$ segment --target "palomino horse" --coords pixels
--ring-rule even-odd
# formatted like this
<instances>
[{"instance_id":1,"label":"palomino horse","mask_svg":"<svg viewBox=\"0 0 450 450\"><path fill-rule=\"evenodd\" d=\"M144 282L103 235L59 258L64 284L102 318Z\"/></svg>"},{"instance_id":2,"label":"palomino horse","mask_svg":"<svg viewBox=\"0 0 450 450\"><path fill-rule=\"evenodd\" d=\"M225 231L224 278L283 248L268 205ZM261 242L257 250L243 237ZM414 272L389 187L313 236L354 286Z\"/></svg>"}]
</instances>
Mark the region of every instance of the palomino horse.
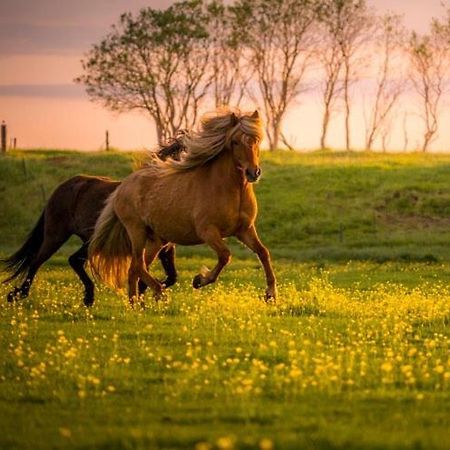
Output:
<instances>
[{"instance_id":1,"label":"palomino horse","mask_svg":"<svg viewBox=\"0 0 450 450\"><path fill-rule=\"evenodd\" d=\"M269 252L259 240L255 226L257 205L252 183L257 181L261 173L259 165L259 144L262 138L262 125L257 111L250 115L236 114L229 111L223 111L211 116L203 117L200 129L185 136L183 142L187 150L179 161L172 160L162 161L156 159L145 167L128 176L109 198L97 222L89 247L89 258L95 273L103 280L117 286L124 282L128 276L129 299L132 304L138 293L137 284L139 279L152 288L157 297L161 294L163 286L147 271L147 267L161 250L172 244L191 245L206 243L217 253L218 263L211 271L205 270L193 279L193 288L199 288L214 282L223 268L231 260L231 253L222 238L235 236L258 255L264 269L267 283L266 299L276 298L276 281L271 265Z\"/></svg>"},{"instance_id":2,"label":"palomino horse","mask_svg":"<svg viewBox=\"0 0 450 450\"><path fill-rule=\"evenodd\" d=\"M13 289L7 296L9 303L19 298L27 297L34 278L40 266L52 256L72 235L76 235L82 240L83 244L74 254L69 257L69 263L82 282L85 290L84 302L87 307L94 303L94 285L85 270L87 259L88 242L93 232L98 217L111 193L119 186L120 182L101 177L93 177L81 175L70 178L58 186L48 201L37 223L20 249L15 253L3 261L5 271L11 274L4 282L10 281L14 279L23 279L21 286ZM160 259L167 276L163 284L167 288L176 282L176 270L174 264L175 247L169 247L159 254ZM162 159L171 158L178 159L183 149L179 140L175 139L168 145L163 147L157 152L157 156ZM139 289L142 294L146 288L144 283L140 282Z\"/></svg>"}]
</instances>

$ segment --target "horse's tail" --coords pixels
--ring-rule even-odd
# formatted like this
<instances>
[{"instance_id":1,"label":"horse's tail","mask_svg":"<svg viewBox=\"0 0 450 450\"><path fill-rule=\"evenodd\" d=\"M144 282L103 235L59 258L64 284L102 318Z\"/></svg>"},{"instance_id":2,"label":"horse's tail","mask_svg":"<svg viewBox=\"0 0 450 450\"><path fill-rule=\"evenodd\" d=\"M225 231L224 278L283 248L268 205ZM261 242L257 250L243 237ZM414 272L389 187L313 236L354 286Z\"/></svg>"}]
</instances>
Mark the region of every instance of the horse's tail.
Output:
<instances>
[{"instance_id":1,"label":"horse's tail","mask_svg":"<svg viewBox=\"0 0 450 450\"><path fill-rule=\"evenodd\" d=\"M115 213L113 205L117 191L116 189L109 197L104 208L99 217L89 244L89 261L94 275L99 279L114 287L122 286L127 279L131 253L131 243L126 230Z\"/></svg>"},{"instance_id":2,"label":"horse's tail","mask_svg":"<svg viewBox=\"0 0 450 450\"><path fill-rule=\"evenodd\" d=\"M25 276L32 263L39 251L44 238L45 210L44 210L31 232L30 232L21 248L12 255L4 259L0 260L0 263L3 267L3 271L8 272L11 274L8 278L3 281L4 284L17 278L21 279Z\"/></svg>"}]
</instances>

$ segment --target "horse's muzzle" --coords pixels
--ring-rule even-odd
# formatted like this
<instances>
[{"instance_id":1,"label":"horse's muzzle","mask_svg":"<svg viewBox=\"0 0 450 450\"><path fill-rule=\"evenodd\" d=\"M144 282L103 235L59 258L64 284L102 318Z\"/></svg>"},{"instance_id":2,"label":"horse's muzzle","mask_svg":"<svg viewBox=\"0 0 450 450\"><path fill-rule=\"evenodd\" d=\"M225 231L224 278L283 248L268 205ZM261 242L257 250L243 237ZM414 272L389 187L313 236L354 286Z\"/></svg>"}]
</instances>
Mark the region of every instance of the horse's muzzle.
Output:
<instances>
[{"instance_id":1,"label":"horse's muzzle","mask_svg":"<svg viewBox=\"0 0 450 450\"><path fill-rule=\"evenodd\" d=\"M258 168L252 169L246 169L245 174L247 181L251 183L255 182L260 178L261 174L261 170L258 166Z\"/></svg>"}]
</instances>

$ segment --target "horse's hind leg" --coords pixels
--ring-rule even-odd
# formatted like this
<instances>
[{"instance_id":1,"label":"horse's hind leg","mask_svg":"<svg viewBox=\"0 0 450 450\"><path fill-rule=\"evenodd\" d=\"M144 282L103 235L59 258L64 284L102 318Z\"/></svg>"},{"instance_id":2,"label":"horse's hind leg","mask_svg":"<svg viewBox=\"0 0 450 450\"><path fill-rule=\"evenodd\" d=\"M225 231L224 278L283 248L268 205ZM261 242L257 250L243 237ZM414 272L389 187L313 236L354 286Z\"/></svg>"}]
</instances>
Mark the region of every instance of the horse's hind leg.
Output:
<instances>
[{"instance_id":1,"label":"horse's hind leg","mask_svg":"<svg viewBox=\"0 0 450 450\"><path fill-rule=\"evenodd\" d=\"M45 234L44 240L40 248L38 253L30 265L27 275L20 288L16 288L8 294L7 300L10 302L19 297L21 298L25 298L29 295L29 291L33 282L35 276L40 267L66 242L70 235L71 234L64 234L49 236L47 232Z\"/></svg>"},{"instance_id":2,"label":"horse's hind leg","mask_svg":"<svg viewBox=\"0 0 450 450\"><path fill-rule=\"evenodd\" d=\"M161 283L164 288L167 288L175 284L177 277L177 273L175 265L175 245L169 245L168 247L162 248L158 255L161 263L166 274L166 279ZM139 280L138 285L138 289L139 295L143 295L147 289L147 285L141 280ZM148 252L146 252L146 265L147 269L148 269L152 261L148 262Z\"/></svg>"},{"instance_id":3,"label":"horse's hind leg","mask_svg":"<svg viewBox=\"0 0 450 450\"><path fill-rule=\"evenodd\" d=\"M175 284L177 279L177 273L175 265L175 245L170 245L167 247L160 250L159 257L162 265L165 271L167 277L162 283L165 288L167 288Z\"/></svg>"},{"instance_id":4,"label":"horse's hind leg","mask_svg":"<svg viewBox=\"0 0 450 450\"><path fill-rule=\"evenodd\" d=\"M193 280L193 287L197 289L207 285L216 281L217 278L222 270L231 260L231 252L225 244L217 228L211 226L204 230L198 233L205 243L209 245L216 253L218 257L218 261L215 267L211 271L205 270L200 274L196 275Z\"/></svg>"},{"instance_id":5,"label":"horse's hind leg","mask_svg":"<svg viewBox=\"0 0 450 450\"><path fill-rule=\"evenodd\" d=\"M88 244L86 241L82 246L82 247L69 257L69 263L78 276L82 282L85 288L84 303L87 306L91 306L94 302L94 284L87 274L85 270L85 266L88 258Z\"/></svg>"},{"instance_id":6,"label":"horse's hind leg","mask_svg":"<svg viewBox=\"0 0 450 450\"><path fill-rule=\"evenodd\" d=\"M127 230L132 246L132 257L128 275L129 289L129 295L130 303L133 304L138 294L138 281L139 279L154 291L155 296L159 296L162 291L162 286L160 282L150 275L146 268L146 262L152 262L161 248L161 244L155 241L149 241L149 245L145 246L147 239L147 230L142 226L134 224L124 224Z\"/></svg>"}]
</instances>

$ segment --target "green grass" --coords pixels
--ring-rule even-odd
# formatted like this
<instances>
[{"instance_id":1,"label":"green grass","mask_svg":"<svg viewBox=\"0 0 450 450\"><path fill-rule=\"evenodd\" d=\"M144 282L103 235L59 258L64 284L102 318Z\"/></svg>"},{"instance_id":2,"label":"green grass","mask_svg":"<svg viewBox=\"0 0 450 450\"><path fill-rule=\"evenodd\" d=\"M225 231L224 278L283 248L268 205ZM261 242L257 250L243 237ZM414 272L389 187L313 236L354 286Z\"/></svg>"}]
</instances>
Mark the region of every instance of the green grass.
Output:
<instances>
[{"instance_id":1,"label":"green grass","mask_svg":"<svg viewBox=\"0 0 450 450\"><path fill-rule=\"evenodd\" d=\"M280 152L275 154L265 153L263 159L264 177L256 187L260 210L258 225L261 235L276 256L303 261L345 261L349 259L385 261L389 260L410 261L449 261L450 255L447 247L450 235L450 156L421 154L393 155L354 153L327 153L299 154ZM54 151L10 152L0 163L0 190L3 211L0 215L0 249L12 250L23 241L24 237L36 220L48 197L55 187L70 176L81 173L108 175L118 179L125 177L132 170L133 162L140 155L115 152L89 153Z\"/></svg>"},{"instance_id":2,"label":"green grass","mask_svg":"<svg viewBox=\"0 0 450 450\"><path fill-rule=\"evenodd\" d=\"M450 406L450 302L447 217L448 212L450 157L433 155L311 154L278 153L264 156L264 179L256 186L260 209L259 232L272 251L281 294L276 304L263 303L264 277L256 259L234 242L234 259L217 284L194 292L190 282L201 266L215 264L210 252L200 247L178 250L179 283L158 303L147 293L145 309L127 307L126 294L100 286L94 308L83 308L81 285L64 261L77 242L72 240L39 274L29 299L13 305L0 302L0 448L209 449L246 448L329 449L448 449ZM0 160L0 255L5 255L22 242L52 189L69 176L82 172L123 177L131 170L133 155L118 153L34 152L15 152ZM9 286L0 286L0 298L5 299Z\"/></svg>"}]
</instances>

